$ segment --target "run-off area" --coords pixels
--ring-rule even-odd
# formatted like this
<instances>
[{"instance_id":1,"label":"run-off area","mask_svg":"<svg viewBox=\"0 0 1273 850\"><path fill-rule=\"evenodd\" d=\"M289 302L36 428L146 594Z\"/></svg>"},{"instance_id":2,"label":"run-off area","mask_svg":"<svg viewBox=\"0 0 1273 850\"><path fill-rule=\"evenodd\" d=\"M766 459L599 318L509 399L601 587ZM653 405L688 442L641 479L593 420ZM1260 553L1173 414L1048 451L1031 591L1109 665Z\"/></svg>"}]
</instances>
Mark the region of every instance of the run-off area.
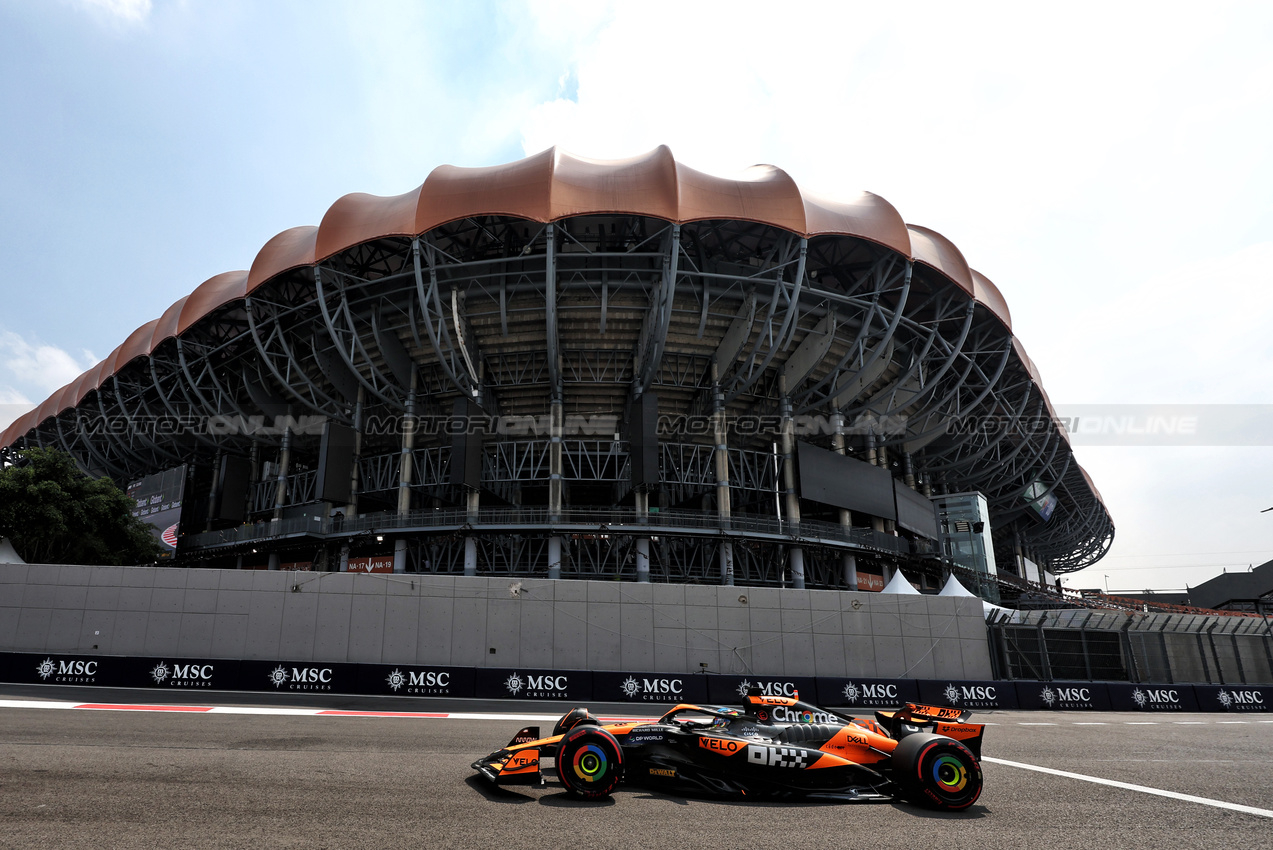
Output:
<instances>
[{"instance_id":1,"label":"run-off area","mask_svg":"<svg viewBox=\"0 0 1273 850\"><path fill-rule=\"evenodd\" d=\"M503 745L522 724L550 722L524 712L500 717L353 715L234 706L227 711L44 710L0 702L0 844L7 846L111 846L540 847L565 841L584 847L782 846L819 848L863 844L881 848L945 845L1017 849L1029 841L1046 841L1047 848L1184 846L1268 847L1273 818L1212 803L1269 811L1267 767L1273 756L1273 723L1260 716L1222 720L1212 715L1171 716L1132 724L1126 714L1055 713L1040 727L1038 712L988 712L975 718L990 723L985 742L985 791L973 810L945 815L903 804L747 804L667 797L637 788L623 788L609 801L591 805L568 800L554 783L543 789L494 790L474 778L469 764ZM1091 778L1211 801L1206 803L1095 782Z\"/></svg>"}]
</instances>

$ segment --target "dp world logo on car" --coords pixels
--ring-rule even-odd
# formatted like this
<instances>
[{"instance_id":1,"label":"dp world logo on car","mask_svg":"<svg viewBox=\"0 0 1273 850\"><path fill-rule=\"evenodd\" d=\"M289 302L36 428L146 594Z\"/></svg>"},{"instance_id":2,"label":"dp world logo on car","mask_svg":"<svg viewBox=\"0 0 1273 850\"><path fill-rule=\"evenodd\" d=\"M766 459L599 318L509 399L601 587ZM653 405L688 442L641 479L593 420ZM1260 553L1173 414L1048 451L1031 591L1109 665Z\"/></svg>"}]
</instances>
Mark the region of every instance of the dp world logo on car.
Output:
<instances>
[{"instance_id":1,"label":"dp world logo on car","mask_svg":"<svg viewBox=\"0 0 1273 850\"><path fill-rule=\"evenodd\" d=\"M286 667L280 664L268 674L269 681L278 689L285 685L291 690L320 691L331 691L335 672L330 667Z\"/></svg>"},{"instance_id":2,"label":"dp world logo on car","mask_svg":"<svg viewBox=\"0 0 1273 850\"><path fill-rule=\"evenodd\" d=\"M156 685L170 687L202 687L211 688L214 671L214 665L193 663L183 664L175 662L170 666L166 661L161 661L149 672Z\"/></svg>"}]
</instances>

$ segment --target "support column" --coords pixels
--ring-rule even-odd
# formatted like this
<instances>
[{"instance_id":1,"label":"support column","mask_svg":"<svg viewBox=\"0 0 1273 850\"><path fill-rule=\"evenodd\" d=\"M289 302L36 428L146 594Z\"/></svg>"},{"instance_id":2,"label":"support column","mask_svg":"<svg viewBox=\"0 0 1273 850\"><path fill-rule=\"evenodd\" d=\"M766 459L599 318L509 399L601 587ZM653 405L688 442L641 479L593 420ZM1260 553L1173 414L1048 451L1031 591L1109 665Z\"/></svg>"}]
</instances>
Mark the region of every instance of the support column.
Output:
<instances>
[{"instance_id":1,"label":"support column","mask_svg":"<svg viewBox=\"0 0 1273 850\"><path fill-rule=\"evenodd\" d=\"M636 557L636 574L638 583L649 583L649 562L650 540L649 536L638 536L635 541ZM639 491L634 494L635 508L637 515L637 522L643 525L648 522L648 493L644 491Z\"/></svg>"},{"instance_id":2,"label":"support column","mask_svg":"<svg viewBox=\"0 0 1273 850\"><path fill-rule=\"evenodd\" d=\"M292 419L289 412L285 426L280 452L279 469L276 480L275 506L272 520L276 522L281 520L282 510L286 503L287 489L287 478L290 462L291 436L292 432L291 425Z\"/></svg>"},{"instance_id":3,"label":"support column","mask_svg":"<svg viewBox=\"0 0 1273 850\"><path fill-rule=\"evenodd\" d=\"M357 392L354 414L354 443L352 461L350 471L350 497L345 510L345 518L351 520L357 517L358 511L360 484L360 462L363 439L363 422L365 398L365 389L360 383Z\"/></svg>"},{"instance_id":4,"label":"support column","mask_svg":"<svg viewBox=\"0 0 1273 850\"><path fill-rule=\"evenodd\" d=\"M550 523L560 522L563 508L563 470L562 447L564 416L564 406L560 397L553 397L550 407L550 438L549 519ZM553 579L561 579L561 559L562 539L558 534L549 538L548 553L548 578Z\"/></svg>"},{"instance_id":5,"label":"support column","mask_svg":"<svg viewBox=\"0 0 1273 850\"><path fill-rule=\"evenodd\" d=\"M464 576L477 576L477 550L476 539L471 533L465 540L464 565ZM480 506L480 490L470 490L467 494L467 519L469 524L473 525L478 521Z\"/></svg>"},{"instance_id":6,"label":"support column","mask_svg":"<svg viewBox=\"0 0 1273 850\"><path fill-rule=\"evenodd\" d=\"M874 433L867 433L867 462L873 465L880 465L879 460L879 452L876 446L876 438ZM885 522L883 518L871 516L871 526L874 531L882 533L885 532Z\"/></svg>"},{"instance_id":7,"label":"support column","mask_svg":"<svg viewBox=\"0 0 1273 850\"><path fill-rule=\"evenodd\" d=\"M713 430L715 442L715 466L718 521L723 531L729 529L731 516L727 435L727 427L723 392L719 384L719 366L713 361L711 371L713 386ZM723 536L719 552L721 583L727 586L734 586L734 563L731 539Z\"/></svg>"},{"instance_id":8,"label":"support column","mask_svg":"<svg viewBox=\"0 0 1273 850\"><path fill-rule=\"evenodd\" d=\"M209 493L207 519L205 531L212 531L216 515L217 504L219 500L220 488L220 471L223 455L219 448L215 456L213 468L212 481Z\"/></svg>"},{"instance_id":9,"label":"support column","mask_svg":"<svg viewBox=\"0 0 1273 850\"><path fill-rule=\"evenodd\" d=\"M413 366L405 411L402 421L402 446L400 454L400 472L398 496L398 516L404 516L410 512L411 498L410 484L412 484L414 436L416 429L416 395L418 379L418 371ZM395 540L393 572L402 573L406 572L407 541L400 538Z\"/></svg>"},{"instance_id":10,"label":"support column","mask_svg":"<svg viewBox=\"0 0 1273 850\"><path fill-rule=\"evenodd\" d=\"M280 570L280 559L277 552L270 552L268 558L268 570L275 571Z\"/></svg>"},{"instance_id":11,"label":"support column","mask_svg":"<svg viewBox=\"0 0 1273 850\"><path fill-rule=\"evenodd\" d=\"M786 384L785 377L779 376L779 390L782 395L781 410L781 446L783 466L783 482L785 507L791 535L798 539L800 523L800 510L799 499L795 489L794 426L790 401L786 394ZM802 546L794 545L788 549L788 561L791 572L792 586L797 589L803 589L805 585L805 578Z\"/></svg>"},{"instance_id":12,"label":"support column","mask_svg":"<svg viewBox=\"0 0 1273 850\"><path fill-rule=\"evenodd\" d=\"M832 447L835 452L843 457L846 453L844 434L844 416L839 410L832 412L831 421L833 427L832 442ZM858 590L858 582L855 555L845 552L841 556L844 583L847 588L854 591ZM842 508L838 510L840 524L847 540L850 536L852 527L852 516L850 510Z\"/></svg>"}]
</instances>

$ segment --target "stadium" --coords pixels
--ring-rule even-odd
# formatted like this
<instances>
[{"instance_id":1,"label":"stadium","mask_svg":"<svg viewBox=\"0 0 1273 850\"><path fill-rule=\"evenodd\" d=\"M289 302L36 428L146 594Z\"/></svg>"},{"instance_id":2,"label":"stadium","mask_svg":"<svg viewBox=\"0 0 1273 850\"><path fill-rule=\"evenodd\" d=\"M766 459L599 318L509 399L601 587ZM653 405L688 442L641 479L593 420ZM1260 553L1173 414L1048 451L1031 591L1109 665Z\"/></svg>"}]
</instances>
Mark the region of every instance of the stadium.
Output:
<instances>
[{"instance_id":1,"label":"stadium","mask_svg":"<svg viewBox=\"0 0 1273 850\"><path fill-rule=\"evenodd\" d=\"M986 599L1038 589L1103 557L1115 530L1098 490L1077 462L998 289L938 232L912 224L876 194L829 200L808 194L779 168L758 165L732 180L695 171L662 147L631 160L593 161L552 149L510 164L481 168L437 167L417 189L395 197L347 195L328 208L318 226L295 227L270 238L245 270L216 274L127 336L111 354L0 434L0 464L37 445L64 448L90 474L109 476L138 498L138 512L164 534L175 564L194 567L394 572L853 590L880 589L898 570L927 590L955 568Z\"/></svg>"}]
</instances>

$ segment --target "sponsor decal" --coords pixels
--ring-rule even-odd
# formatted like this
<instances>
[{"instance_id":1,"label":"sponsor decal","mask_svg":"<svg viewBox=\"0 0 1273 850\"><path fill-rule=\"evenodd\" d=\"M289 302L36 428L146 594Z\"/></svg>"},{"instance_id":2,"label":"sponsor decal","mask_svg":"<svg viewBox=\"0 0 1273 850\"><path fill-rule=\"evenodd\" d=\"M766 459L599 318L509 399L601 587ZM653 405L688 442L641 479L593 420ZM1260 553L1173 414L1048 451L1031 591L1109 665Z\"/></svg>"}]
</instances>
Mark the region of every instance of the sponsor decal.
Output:
<instances>
[{"instance_id":1,"label":"sponsor decal","mask_svg":"<svg viewBox=\"0 0 1273 850\"><path fill-rule=\"evenodd\" d=\"M211 688L214 669L214 664L183 663L175 662L170 665L165 661L160 661L150 672L151 677L156 685L170 687L193 688Z\"/></svg>"},{"instance_id":2,"label":"sponsor decal","mask_svg":"<svg viewBox=\"0 0 1273 850\"><path fill-rule=\"evenodd\" d=\"M660 768L652 767L648 769L649 775L653 776L669 778L674 778L677 776L677 772L675 768Z\"/></svg>"},{"instance_id":3,"label":"sponsor decal","mask_svg":"<svg viewBox=\"0 0 1273 850\"><path fill-rule=\"evenodd\" d=\"M513 672L504 682L505 687L511 696L521 696L531 698L562 697L568 696L569 683L567 675L560 674L556 675L546 674L535 675L531 674L524 676L517 672Z\"/></svg>"},{"instance_id":4,"label":"sponsor decal","mask_svg":"<svg viewBox=\"0 0 1273 850\"><path fill-rule=\"evenodd\" d=\"M503 767L502 772L517 772L534 768L538 768L539 764L538 750L526 750L528 751L515 753L511 755Z\"/></svg>"},{"instance_id":5,"label":"sponsor decal","mask_svg":"<svg viewBox=\"0 0 1273 850\"><path fill-rule=\"evenodd\" d=\"M644 677L638 678L630 674L620 685L620 690L623 696L629 699L653 701L669 701L669 698L677 699L683 694L684 688L683 678L661 678L657 677L649 678Z\"/></svg>"},{"instance_id":6,"label":"sponsor decal","mask_svg":"<svg viewBox=\"0 0 1273 850\"><path fill-rule=\"evenodd\" d=\"M632 734L628 734L625 739L625 744L632 745L658 743L666 742L667 738L666 734L661 732L655 733L651 732L637 735Z\"/></svg>"},{"instance_id":7,"label":"sponsor decal","mask_svg":"<svg viewBox=\"0 0 1273 850\"><path fill-rule=\"evenodd\" d=\"M840 718L822 711L796 708L779 705L772 708L772 717L775 722L804 724L825 723L843 723Z\"/></svg>"},{"instance_id":8,"label":"sponsor decal","mask_svg":"<svg viewBox=\"0 0 1273 850\"><path fill-rule=\"evenodd\" d=\"M1138 707L1145 708L1160 706L1179 706L1181 702L1178 689L1172 688L1147 688L1143 690L1138 686L1132 693L1132 698Z\"/></svg>"},{"instance_id":9,"label":"sponsor decal","mask_svg":"<svg viewBox=\"0 0 1273 850\"><path fill-rule=\"evenodd\" d=\"M86 660L76 659L55 661L51 658L47 658L37 665L36 671L41 680L59 683L95 683L98 670L99 662L95 660Z\"/></svg>"},{"instance_id":10,"label":"sponsor decal","mask_svg":"<svg viewBox=\"0 0 1273 850\"><path fill-rule=\"evenodd\" d=\"M988 685L958 685L954 683L948 683L942 691L942 695L951 706L980 707L994 707L998 705L999 698L996 686Z\"/></svg>"},{"instance_id":11,"label":"sponsor decal","mask_svg":"<svg viewBox=\"0 0 1273 850\"><path fill-rule=\"evenodd\" d=\"M331 691L334 676L332 668L306 667L286 667L280 664L268 674L268 680L278 689L286 684L288 690L307 691Z\"/></svg>"},{"instance_id":12,"label":"sponsor decal","mask_svg":"<svg viewBox=\"0 0 1273 850\"><path fill-rule=\"evenodd\" d=\"M704 749L724 755L733 755L740 751L747 746L744 742L735 740L707 737L700 737L698 740L699 746Z\"/></svg>"},{"instance_id":13,"label":"sponsor decal","mask_svg":"<svg viewBox=\"0 0 1273 850\"><path fill-rule=\"evenodd\" d=\"M396 693L404 687L406 694L422 695L433 694L450 694L451 673L447 671L433 671L409 670L405 673L396 668L387 675L385 682Z\"/></svg>"},{"instance_id":14,"label":"sponsor decal","mask_svg":"<svg viewBox=\"0 0 1273 850\"><path fill-rule=\"evenodd\" d=\"M805 768L808 763L808 755L807 751L797 748L748 744L747 748L748 762L753 765L790 768Z\"/></svg>"},{"instance_id":15,"label":"sponsor decal","mask_svg":"<svg viewBox=\"0 0 1273 850\"><path fill-rule=\"evenodd\" d=\"M1218 690L1216 697L1221 706L1226 710L1249 711L1267 711L1273 708L1266 699L1263 691L1255 689L1246 689L1222 687Z\"/></svg>"},{"instance_id":16,"label":"sponsor decal","mask_svg":"<svg viewBox=\"0 0 1273 850\"><path fill-rule=\"evenodd\" d=\"M737 691L738 697L746 697L751 687L760 687L761 695L767 697L781 697L798 698L798 690L794 683L781 681L755 682L744 680L738 686Z\"/></svg>"}]
</instances>

